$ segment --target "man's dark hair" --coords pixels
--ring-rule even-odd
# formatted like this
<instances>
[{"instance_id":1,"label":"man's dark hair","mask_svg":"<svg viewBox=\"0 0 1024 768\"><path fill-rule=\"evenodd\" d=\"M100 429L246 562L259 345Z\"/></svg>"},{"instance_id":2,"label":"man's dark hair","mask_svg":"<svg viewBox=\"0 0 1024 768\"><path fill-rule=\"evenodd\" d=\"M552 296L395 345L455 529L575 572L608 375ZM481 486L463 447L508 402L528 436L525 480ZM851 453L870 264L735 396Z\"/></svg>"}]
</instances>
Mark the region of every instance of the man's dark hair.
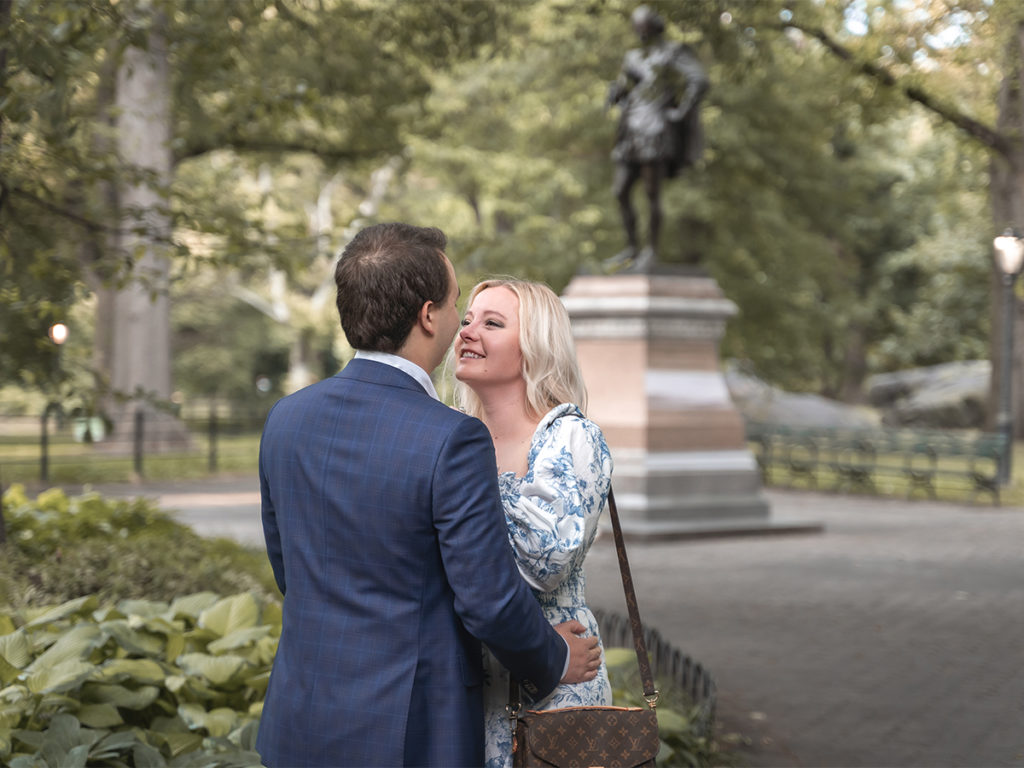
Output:
<instances>
[{"instance_id":1,"label":"man's dark hair","mask_svg":"<svg viewBox=\"0 0 1024 768\"><path fill-rule=\"evenodd\" d=\"M449 273L442 255L448 240L440 229L421 227L400 223L385 223L364 228L346 246L336 266L337 303L341 324L349 343L354 349L394 353L404 344L423 304L429 301L441 303L447 299L450 290Z\"/></svg>"}]
</instances>

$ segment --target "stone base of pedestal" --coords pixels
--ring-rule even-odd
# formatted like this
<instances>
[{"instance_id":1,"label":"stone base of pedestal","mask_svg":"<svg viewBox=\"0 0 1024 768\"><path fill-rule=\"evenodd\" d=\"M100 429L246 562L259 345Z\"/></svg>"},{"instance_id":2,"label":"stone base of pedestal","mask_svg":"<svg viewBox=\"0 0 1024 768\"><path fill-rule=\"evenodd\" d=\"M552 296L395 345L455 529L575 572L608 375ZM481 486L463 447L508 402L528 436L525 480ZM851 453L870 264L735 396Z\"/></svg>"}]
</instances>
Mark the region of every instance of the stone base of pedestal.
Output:
<instances>
[{"instance_id":1,"label":"stone base of pedestal","mask_svg":"<svg viewBox=\"0 0 1024 768\"><path fill-rule=\"evenodd\" d=\"M754 459L749 450L699 451L650 453L622 450L615 453L614 487L621 525L625 535L636 538L666 538L773 533L815 532L821 530L820 525L779 521L771 518L769 502L762 494L759 472Z\"/></svg>"},{"instance_id":2,"label":"stone base of pedestal","mask_svg":"<svg viewBox=\"0 0 1024 768\"><path fill-rule=\"evenodd\" d=\"M742 416L731 400L719 365L718 348L727 318L737 311L710 277L673 274L632 274L609 276L577 276L562 295L572 321L577 350L589 394L588 416L602 427L615 463L613 485L625 535L657 537L804 531L818 528L772 521L754 456L747 446Z\"/></svg>"}]
</instances>

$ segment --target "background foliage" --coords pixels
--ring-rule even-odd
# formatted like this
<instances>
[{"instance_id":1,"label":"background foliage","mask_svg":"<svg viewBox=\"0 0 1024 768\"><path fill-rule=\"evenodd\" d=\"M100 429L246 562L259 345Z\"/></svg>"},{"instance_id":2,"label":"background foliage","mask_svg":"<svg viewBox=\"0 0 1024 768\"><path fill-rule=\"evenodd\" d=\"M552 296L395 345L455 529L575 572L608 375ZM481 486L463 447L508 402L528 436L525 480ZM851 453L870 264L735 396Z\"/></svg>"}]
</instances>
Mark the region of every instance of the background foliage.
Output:
<instances>
[{"instance_id":1,"label":"background foliage","mask_svg":"<svg viewBox=\"0 0 1024 768\"><path fill-rule=\"evenodd\" d=\"M94 492L69 497L59 489L49 489L33 499L26 495L23 487L15 484L3 494L3 515L8 539L0 563L0 605L7 604L15 609L57 603L93 595L105 602L139 598L168 601L179 595L211 590L223 594L246 591L269 597L279 595L264 551L246 550L226 539L204 539L144 499L120 500L105 498Z\"/></svg>"},{"instance_id":2,"label":"background foliage","mask_svg":"<svg viewBox=\"0 0 1024 768\"><path fill-rule=\"evenodd\" d=\"M635 4L624 0L533 0L516 3L458 1L266 0L186 1L2 0L0 154L0 378L28 387L54 387L61 379L87 390L103 377L102 362L83 353L61 366L44 332L51 322L68 319L87 294L130 277L133 255L109 246L109 231L142 226L138 211L110 218L114 182L140 174L111 153L110 89L122 52L160 18L167 29L173 101L174 178L162 192L172 219L175 385L186 395L254 396L255 380L266 378L273 396L331 372L350 354L331 314L330 263L348 237L364 224L395 218L443 226L464 288L488 273L518 273L563 288L579 268L592 268L622 247L621 228L610 190L614 113L604 110L605 85L616 76L623 52L636 44L627 19ZM693 44L713 82L702 109L708 146L702 163L667 186L663 260L685 261L697 256L742 310L730 325L722 350L774 384L856 400L868 373L986 355L989 342L989 147L869 73L872 65L981 121L996 119L996 92L1010 65L1004 47L1020 13L1010 1L809 0L651 2L667 18L667 36ZM820 29L856 59L852 65L817 40ZM75 322L71 333L90 335L90 324Z\"/></svg>"}]
</instances>

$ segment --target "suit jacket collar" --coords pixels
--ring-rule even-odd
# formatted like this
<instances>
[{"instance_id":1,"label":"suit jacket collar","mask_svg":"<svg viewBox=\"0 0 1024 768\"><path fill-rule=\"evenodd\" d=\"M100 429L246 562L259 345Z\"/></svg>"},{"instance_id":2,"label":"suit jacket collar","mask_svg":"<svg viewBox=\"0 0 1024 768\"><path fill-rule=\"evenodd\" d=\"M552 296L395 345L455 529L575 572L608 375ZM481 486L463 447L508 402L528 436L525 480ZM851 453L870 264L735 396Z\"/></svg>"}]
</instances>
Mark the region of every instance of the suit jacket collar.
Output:
<instances>
[{"instance_id":1,"label":"suit jacket collar","mask_svg":"<svg viewBox=\"0 0 1024 768\"><path fill-rule=\"evenodd\" d=\"M389 385L411 390L430 397L422 385L411 376L398 368L381 362L364 359L353 359L335 376L353 379L370 383Z\"/></svg>"},{"instance_id":2,"label":"suit jacket collar","mask_svg":"<svg viewBox=\"0 0 1024 768\"><path fill-rule=\"evenodd\" d=\"M417 364L396 354L372 351L356 350L355 359L366 359L382 363L396 368L411 376L433 399L439 400L436 390L428 373Z\"/></svg>"}]
</instances>

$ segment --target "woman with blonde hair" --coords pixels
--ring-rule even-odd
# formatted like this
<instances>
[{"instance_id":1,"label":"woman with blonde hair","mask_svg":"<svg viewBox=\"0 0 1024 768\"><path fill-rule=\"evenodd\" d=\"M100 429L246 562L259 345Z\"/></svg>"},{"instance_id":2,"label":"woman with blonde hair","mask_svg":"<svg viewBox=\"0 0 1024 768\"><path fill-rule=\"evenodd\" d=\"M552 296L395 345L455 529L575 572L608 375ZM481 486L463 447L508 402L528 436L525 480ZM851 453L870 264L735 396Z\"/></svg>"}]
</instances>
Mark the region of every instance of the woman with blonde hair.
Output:
<instances>
[{"instance_id":1,"label":"woman with blonde hair","mask_svg":"<svg viewBox=\"0 0 1024 768\"><path fill-rule=\"evenodd\" d=\"M597 533L599 516L606 506L613 462L599 426L585 417L586 392L576 356L568 314L558 297L546 285L508 278L481 281L470 293L468 307L454 345L456 394L462 409L485 422L494 442L507 531L519 570L534 592L551 624L576 619L587 628L587 635L598 636L597 622L586 604L583 561ZM511 766L512 734L506 708L509 690L508 674L489 654L485 693L486 768ZM543 701L529 705L534 709L611 704L612 694L603 660L597 678L587 683L561 685Z\"/></svg>"}]
</instances>

